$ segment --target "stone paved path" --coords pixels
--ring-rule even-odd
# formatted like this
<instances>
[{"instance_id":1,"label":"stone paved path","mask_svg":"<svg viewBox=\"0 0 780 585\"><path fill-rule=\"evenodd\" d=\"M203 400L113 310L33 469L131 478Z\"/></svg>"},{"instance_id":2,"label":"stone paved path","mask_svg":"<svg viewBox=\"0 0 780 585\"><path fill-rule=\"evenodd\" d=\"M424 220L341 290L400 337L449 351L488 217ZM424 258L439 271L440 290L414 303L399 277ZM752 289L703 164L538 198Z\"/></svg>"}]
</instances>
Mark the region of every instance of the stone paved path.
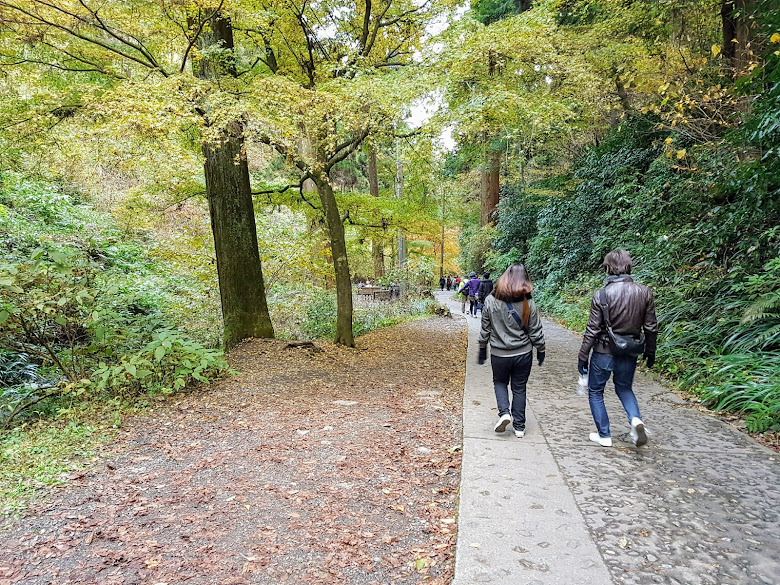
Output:
<instances>
[{"instance_id":1,"label":"stone paved path","mask_svg":"<svg viewBox=\"0 0 780 585\"><path fill-rule=\"evenodd\" d=\"M586 398L575 394L578 336L546 321L547 359L541 369L534 364L529 385L527 436L517 440L511 432L499 435L491 429L497 417L489 364L476 365L478 320L469 318L469 344L464 401L464 454L461 487L455 584L572 585L646 584L703 585L753 585L780 584L780 457L718 419L688 407L673 392L639 373L634 387L651 438L648 445L638 450L622 435L630 429L610 382L607 400L615 446L606 449L588 441L588 433L594 429ZM460 304L451 301L446 293L437 295L459 319Z\"/></svg>"}]
</instances>

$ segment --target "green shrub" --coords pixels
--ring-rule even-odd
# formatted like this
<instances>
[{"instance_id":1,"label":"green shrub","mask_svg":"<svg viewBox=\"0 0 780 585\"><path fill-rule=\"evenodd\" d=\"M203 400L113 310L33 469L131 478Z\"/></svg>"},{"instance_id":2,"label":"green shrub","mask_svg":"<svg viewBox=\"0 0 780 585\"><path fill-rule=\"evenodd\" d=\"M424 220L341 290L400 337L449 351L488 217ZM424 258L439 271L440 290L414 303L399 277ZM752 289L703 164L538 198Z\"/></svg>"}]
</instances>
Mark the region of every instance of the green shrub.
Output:
<instances>
[{"instance_id":1,"label":"green shrub","mask_svg":"<svg viewBox=\"0 0 780 585\"><path fill-rule=\"evenodd\" d=\"M227 372L228 366L221 351L206 348L176 330L164 329L153 334L152 340L136 353L124 355L110 364L101 361L93 373L93 381L88 382L89 388L114 395L131 393L138 394L143 392L169 394L182 389L194 381L206 383L212 378L220 377Z\"/></svg>"}]
</instances>

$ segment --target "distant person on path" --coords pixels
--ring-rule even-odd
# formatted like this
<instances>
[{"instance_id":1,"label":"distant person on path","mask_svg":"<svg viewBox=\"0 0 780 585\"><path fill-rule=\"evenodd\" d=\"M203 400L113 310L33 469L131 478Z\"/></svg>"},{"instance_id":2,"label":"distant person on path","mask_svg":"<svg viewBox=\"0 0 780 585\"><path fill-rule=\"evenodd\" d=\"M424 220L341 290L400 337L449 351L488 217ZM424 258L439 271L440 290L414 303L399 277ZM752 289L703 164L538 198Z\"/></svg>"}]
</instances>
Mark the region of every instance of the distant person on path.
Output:
<instances>
[{"instance_id":1,"label":"distant person on path","mask_svg":"<svg viewBox=\"0 0 780 585\"><path fill-rule=\"evenodd\" d=\"M545 358L545 341L541 322L535 304L531 298L532 284L523 265L516 264L509 267L498 280L493 294L487 295L482 313L481 328L478 339L479 345L478 363L483 364L487 357L487 343L491 345L491 361L494 389L499 415L494 431L502 434L511 422L517 439L525 435L526 387L533 361L532 347L536 347L538 366L542 365ZM512 394L511 407L508 395L510 384Z\"/></svg>"},{"instance_id":2,"label":"distant person on path","mask_svg":"<svg viewBox=\"0 0 780 585\"><path fill-rule=\"evenodd\" d=\"M448 291L450 291L452 287L452 282L453 284L452 278L448 276L446 282L446 287Z\"/></svg>"},{"instance_id":3,"label":"distant person on path","mask_svg":"<svg viewBox=\"0 0 780 585\"><path fill-rule=\"evenodd\" d=\"M631 427L630 436L637 447L644 445L649 440L632 387L639 352L646 359L647 367L652 367L655 361L657 334L657 322L655 313L653 293L648 287L634 282L631 276L632 260L627 251L618 249L607 254L603 262L607 275L606 286L594 294L591 306L589 319L578 358L578 370L580 374L588 373L588 392L590 409L598 431L589 435L590 440L606 447L612 446L610 424L604 402L604 390L608 379L612 374L616 392L624 408ZM613 335L634 339L638 347L622 349L616 345ZM639 347L641 337L644 337L644 347Z\"/></svg>"},{"instance_id":4,"label":"distant person on path","mask_svg":"<svg viewBox=\"0 0 780 585\"><path fill-rule=\"evenodd\" d=\"M442 276L441 275L439 282L440 287L442 291L443 291L446 284L446 281L444 277Z\"/></svg>"},{"instance_id":5,"label":"distant person on path","mask_svg":"<svg viewBox=\"0 0 780 585\"><path fill-rule=\"evenodd\" d=\"M468 295L468 287L464 284L465 285L461 288L456 287L456 297L460 297L462 313L465 314L466 311L465 306L467 301Z\"/></svg>"},{"instance_id":6,"label":"distant person on path","mask_svg":"<svg viewBox=\"0 0 780 585\"><path fill-rule=\"evenodd\" d=\"M476 317L477 309L477 297L479 289L480 281L477 277L476 273L472 271L469 275L469 279L460 290L459 292L464 292L468 296L469 306L469 315Z\"/></svg>"},{"instance_id":7,"label":"distant person on path","mask_svg":"<svg viewBox=\"0 0 780 585\"><path fill-rule=\"evenodd\" d=\"M456 276L454 283L455 288L457 291L459 287L461 282L461 278L458 274L458 276Z\"/></svg>"},{"instance_id":8,"label":"distant person on path","mask_svg":"<svg viewBox=\"0 0 780 585\"><path fill-rule=\"evenodd\" d=\"M485 271L483 278L480 282L478 293L478 308L482 309L486 299L493 289L493 282L490 278L490 273Z\"/></svg>"}]
</instances>

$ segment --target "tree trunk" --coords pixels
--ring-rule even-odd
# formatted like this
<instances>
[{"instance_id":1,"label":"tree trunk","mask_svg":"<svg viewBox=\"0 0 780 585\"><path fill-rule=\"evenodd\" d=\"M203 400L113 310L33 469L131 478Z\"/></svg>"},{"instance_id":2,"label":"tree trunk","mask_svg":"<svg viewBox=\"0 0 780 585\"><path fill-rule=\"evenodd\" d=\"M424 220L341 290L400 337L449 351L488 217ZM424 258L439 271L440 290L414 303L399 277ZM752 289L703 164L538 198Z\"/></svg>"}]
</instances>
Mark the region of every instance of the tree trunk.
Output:
<instances>
[{"instance_id":1,"label":"tree trunk","mask_svg":"<svg viewBox=\"0 0 780 585\"><path fill-rule=\"evenodd\" d=\"M400 154L400 139L396 138L396 173L394 195L397 198L403 198L403 183L404 181L403 166ZM406 240L403 230L398 227L397 236L397 258L398 268L400 272L404 271L407 263ZM401 293L405 295L408 282L403 274L401 280Z\"/></svg>"},{"instance_id":2,"label":"tree trunk","mask_svg":"<svg viewBox=\"0 0 780 585\"><path fill-rule=\"evenodd\" d=\"M258 249L256 226L246 157L243 140L243 125L235 123L224 134L225 140L216 145L207 143L203 145L206 186L212 230L214 237L219 285L224 325L224 347L230 349L243 339L250 337L273 338L274 333L267 306L262 272Z\"/></svg>"},{"instance_id":3,"label":"tree trunk","mask_svg":"<svg viewBox=\"0 0 780 585\"><path fill-rule=\"evenodd\" d=\"M337 305L337 322L335 343L349 347L355 347L352 325L352 287L346 245L345 230L331 184L327 176L318 174L313 177L316 184L327 226L331 247L336 285Z\"/></svg>"},{"instance_id":4,"label":"tree trunk","mask_svg":"<svg viewBox=\"0 0 780 585\"><path fill-rule=\"evenodd\" d=\"M484 165L482 170L481 191L481 212L480 225L483 226L495 223L494 214L499 201L500 172L501 152L491 150L486 153Z\"/></svg>"},{"instance_id":5,"label":"tree trunk","mask_svg":"<svg viewBox=\"0 0 780 585\"><path fill-rule=\"evenodd\" d=\"M378 172L376 151L373 145L368 145L368 174L370 194L375 197L379 196ZM374 238L372 241L372 247L374 270L374 274L375 278L380 278L385 275L384 252L383 242L381 238Z\"/></svg>"},{"instance_id":6,"label":"tree trunk","mask_svg":"<svg viewBox=\"0 0 780 585\"><path fill-rule=\"evenodd\" d=\"M752 54L750 44L754 36L755 19L751 17L755 11L755 0L721 0L721 17L723 36L722 54L724 58L724 63L733 79L745 73L751 60Z\"/></svg>"},{"instance_id":7,"label":"tree trunk","mask_svg":"<svg viewBox=\"0 0 780 585\"><path fill-rule=\"evenodd\" d=\"M203 144L202 149L205 160L204 169L211 224L215 244L216 260L224 326L223 337L225 349L230 349L243 339L250 337L271 338L274 333L268 310L257 240L257 234L243 132L243 124L236 120L220 130L219 140ZM217 43L224 49L233 49L231 20L218 15L212 19L210 34L204 34L198 44L203 50ZM215 64L204 58L194 70L199 78L212 78L224 74L236 76L234 61L231 57ZM208 113L205 117L208 124Z\"/></svg>"}]
</instances>

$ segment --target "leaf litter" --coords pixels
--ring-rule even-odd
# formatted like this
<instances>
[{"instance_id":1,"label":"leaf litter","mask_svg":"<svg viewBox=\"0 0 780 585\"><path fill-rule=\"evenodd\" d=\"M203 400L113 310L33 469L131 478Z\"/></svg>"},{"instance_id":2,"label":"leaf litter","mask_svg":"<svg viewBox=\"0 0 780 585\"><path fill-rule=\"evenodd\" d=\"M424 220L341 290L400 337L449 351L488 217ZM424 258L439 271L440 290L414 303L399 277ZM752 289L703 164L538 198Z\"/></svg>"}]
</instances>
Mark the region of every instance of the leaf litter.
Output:
<instances>
[{"instance_id":1,"label":"leaf litter","mask_svg":"<svg viewBox=\"0 0 780 585\"><path fill-rule=\"evenodd\" d=\"M434 318L377 330L359 338L355 350L325 342L289 349L282 340L254 340L241 344L229 357L239 375L169 400L147 416L127 421L118 440L103 453L108 459L63 487L53 489L23 517L8 524L0 535L0 584L218 584L401 585L419 583L443 585L453 579L457 496L461 462L461 420L466 328L449 318Z\"/></svg>"}]
</instances>

